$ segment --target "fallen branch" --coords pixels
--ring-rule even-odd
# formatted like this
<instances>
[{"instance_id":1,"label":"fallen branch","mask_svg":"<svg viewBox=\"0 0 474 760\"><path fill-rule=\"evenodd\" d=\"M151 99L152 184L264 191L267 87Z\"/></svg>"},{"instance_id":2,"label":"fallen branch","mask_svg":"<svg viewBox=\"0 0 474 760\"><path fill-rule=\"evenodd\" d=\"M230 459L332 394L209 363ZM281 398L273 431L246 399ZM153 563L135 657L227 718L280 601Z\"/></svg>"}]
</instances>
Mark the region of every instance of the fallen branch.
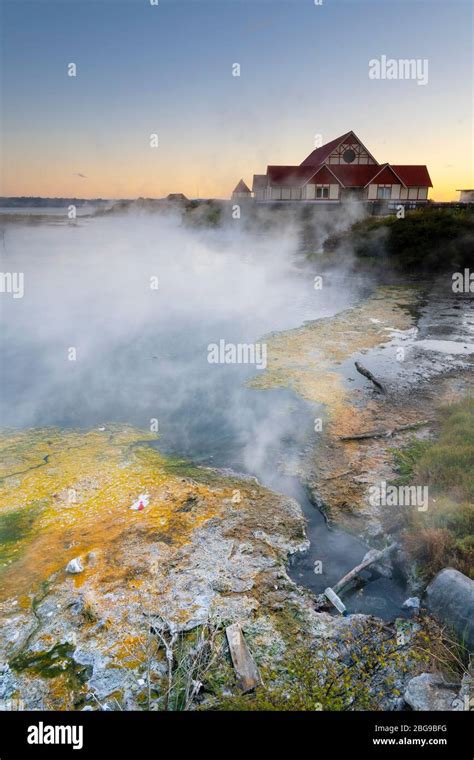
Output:
<instances>
[{"instance_id":1,"label":"fallen branch","mask_svg":"<svg viewBox=\"0 0 474 760\"><path fill-rule=\"evenodd\" d=\"M367 439L388 438L392 436L396 433L420 427L429 424L429 420L426 419L421 421L394 427L394 428L382 431L376 431L352 435L343 436L339 436L339 440L346 441L363 440Z\"/></svg>"},{"instance_id":2,"label":"fallen branch","mask_svg":"<svg viewBox=\"0 0 474 760\"><path fill-rule=\"evenodd\" d=\"M382 550L370 549L363 558L362 562L354 568L336 583L333 587L329 587L325 589L324 593L316 595L315 606L315 610L324 610L329 608L330 601L342 614L346 613L344 605L338 596L342 589L346 586L368 567L386 558L398 545L394 543Z\"/></svg>"},{"instance_id":3,"label":"fallen branch","mask_svg":"<svg viewBox=\"0 0 474 760\"><path fill-rule=\"evenodd\" d=\"M321 480L326 481L328 481L344 477L344 476L353 474L353 470L352 468L342 472L341 472L331 476L323 476L322 475Z\"/></svg>"},{"instance_id":4,"label":"fallen branch","mask_svg":"<svg viewBox=\"0 0 474 760\"><path fill-rule=\"evenodd\" d=\"M386 394L386 390L382 384L377 380L371 372L358 362L355 362L355 367L357 371L371 381L375 386L381 393Z\"/></svg>"},{"instance_id":5,"label":"fallen branch","mask_svg":"<svg viewBox=\"0 0 474 760\"><path fill-rule=\"evenodd\" d=\"M331 589L337 594L339 594L341 590L353 580L362 572L371 565L388 557L397 547L397 543L393 543L382 550L378 550L372 549L367 552L360 564L355 567L335 584Z\"/></svg>"}]
</instances>

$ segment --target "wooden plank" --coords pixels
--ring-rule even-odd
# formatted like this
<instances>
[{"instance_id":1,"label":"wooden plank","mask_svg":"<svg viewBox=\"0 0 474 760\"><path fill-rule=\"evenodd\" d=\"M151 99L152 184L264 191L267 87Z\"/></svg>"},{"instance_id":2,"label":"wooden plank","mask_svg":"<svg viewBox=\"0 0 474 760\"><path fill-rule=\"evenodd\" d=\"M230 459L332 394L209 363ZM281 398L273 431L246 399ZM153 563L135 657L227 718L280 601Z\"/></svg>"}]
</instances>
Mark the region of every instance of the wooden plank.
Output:
<instances>
[{"instance_id":1,"label":"wooden plank","mask_svg":"<svg viewBox=\"0 0 474 760\"><path fill-rule=\"evenodd\" d=\"M233 665L237 675L239 686L243 692L247 692L253 689L262 683L259 671L245 640L240 625L236 623L231 625L226 628L226 634Z\"/></svg>"}]
</instances>

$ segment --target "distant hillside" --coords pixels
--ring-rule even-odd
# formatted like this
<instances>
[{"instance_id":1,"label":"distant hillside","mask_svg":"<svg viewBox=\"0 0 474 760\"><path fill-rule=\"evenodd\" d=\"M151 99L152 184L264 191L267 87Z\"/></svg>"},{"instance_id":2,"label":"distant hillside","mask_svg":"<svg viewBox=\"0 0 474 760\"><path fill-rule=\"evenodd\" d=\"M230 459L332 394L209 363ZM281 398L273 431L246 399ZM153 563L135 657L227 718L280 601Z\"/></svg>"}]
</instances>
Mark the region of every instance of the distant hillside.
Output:
<instances>
[{"instance_id":1,"label":"distant hillside","mask_svg":"<svg viewBox=\"0 0 474 760\"><path fill-rule=\"evenodd\" d=\"M112 203L109 199L96 198L92 199L74 198L65 198L61 197L55 198L48 198L33 196L22 196L20 197L0 197L0 207L9 208L37 207L40 208L63 207L73 204L77 206L89 205L94 206Z\"/></svg>"}]
</instances>

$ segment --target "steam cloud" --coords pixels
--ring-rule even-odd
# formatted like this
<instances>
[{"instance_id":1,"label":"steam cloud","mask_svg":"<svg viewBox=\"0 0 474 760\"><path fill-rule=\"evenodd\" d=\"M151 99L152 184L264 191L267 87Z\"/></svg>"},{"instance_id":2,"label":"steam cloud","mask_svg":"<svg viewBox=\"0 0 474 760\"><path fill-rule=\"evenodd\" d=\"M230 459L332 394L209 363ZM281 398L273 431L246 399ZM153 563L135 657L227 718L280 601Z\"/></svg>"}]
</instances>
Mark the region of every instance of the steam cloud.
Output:
<instances>
[{"instance_id":1,"label":"steam cloud","mask_svg":"<svg viewBox=\"0 0 474 760\"><path fill-rule=\"evenodd\" d=\"M3 269L24 273L24 297L16 300L2 293L2 364L1 425L9 427L64 426L87 427L122 421L149 430L150 420L157 417L164 446L170 450L222 464L233 463L261 475L262 468L273 468L274 449L295 430L295 406L285 391L254 391L244 385L255 372L255 366L220 366L207 363L207 346L222 339L237 343L258 342L266 333L298 326L305 320L330 315L354 303L362 286L345 269L326 273L323 290L314 290L313 279L319 272L317 264L307 261L299 250L299 228L288 219L284 224L267 223L265 232L234 220L215 228L185 227L178 215L131 212L82 220L74 224L11 225L6 228ZM318 229L321 240L338 224L338 219L321 216ZM68 348L75 347L78 360L68 361ZM151 288L151 278L158 278L158 290Z\"/></svg>"}]
</instances>

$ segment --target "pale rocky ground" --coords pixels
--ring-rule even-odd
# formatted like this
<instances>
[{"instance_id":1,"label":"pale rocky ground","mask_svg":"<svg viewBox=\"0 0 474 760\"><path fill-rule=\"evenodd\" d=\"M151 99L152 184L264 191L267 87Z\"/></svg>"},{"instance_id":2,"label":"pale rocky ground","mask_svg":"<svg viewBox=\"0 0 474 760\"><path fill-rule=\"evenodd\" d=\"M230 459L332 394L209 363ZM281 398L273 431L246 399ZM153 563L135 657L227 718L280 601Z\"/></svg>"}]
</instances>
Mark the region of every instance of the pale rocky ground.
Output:
<instances>
[{"instance_id":1,"label":"pale rocky ground","mask_svg":"<svg viewBox=\"0 0 474 760\"><path fill-rule=\"evenodd\" d=\"M223 634L226 624L240 622L251 651L259 666L278 667L279 658L290 656L298 644L312 642L324 668L323 642L332 642L341 657L348 658L347 635L383 635L370 617L355 615L345 618L315 611L311 594L293 584L285 569L290 554L307 549L304 520L297 502L262 488L250 479L241 479L167 460L146 444L146 433L116 427L90 432L39 430L3 435L1 442L4 465L1 509L0 702L2 709L163 709L162 696L167 673L165 651L150 634L150 626L165 620L167 633L185 636L208 627L219 632L221 644L215 668L218 686L198 696L197 705L212 707L219 692L225 697L239 692ZM385 667L397 690L377 696L383 709L398 709L407 679L420 671L416 660L402 675L388 662ZM141 512L129 509L140 493L148 493L149 503ZM71 559L78 559L80 572L67 572Z\"/></svg>"},{"instance_id":2,"label":"pale rocky ground","mask_svg":"<svg viewBox=\"0 0 474 760\"><path fill-rule=\"evenodd\" d=\"M474 384L473 366L474 352L474 315L469 298L456 298L443 284L441 295L439 283L429 292L428 288L400 286L381 287L358 305L331 318L310 322L299 328L268 336L268 371L254 379L252 386L262 388L288 386L315 405L315 416L322 416L322 431L300 470L300 475L312 490L315 502L323 505L329 518L351 531L369 539L383 538L385 517L383 508L369 502L369 487L382 481L395 480L393 448L402 447L414 437L429 437L436 433L439 406L461 399L472 392ZM384 396L354 369L354 361L364 364L382 382L387 392ZM347 441L342 437L385 431L387 436ZM399 427L420 423L424 424L398 432ZM440 334L443 341L427 340L427 336L435 338Z\"/></svg>"},{"instance_id":3,"label":"pale rocky ground","mask_svg":"<svg viewBox=\"0 0 474 760\"><path fill-rule=\"evenodd\" d=\"M303 515L297 503L245 479L169 461L146 445L147 433L118 427L97 431L35 430L2 434L2 480L0 518L0 702L20 699L26 709L137 709L150 707L150 683L158 689L166 673L166 659L162 650L149 657L150 620L165 619L170 633L192 631L207 623L221 630L229 623L240 622L257 663L275 662L298 641L336 640L357 623L370 627L372 619L357 615L343 618L315 611L311 594L293 584L285 571L289 555L307 548ZM379 398L360 377L350 384L343 364L363 355L367 363L382 346L410 335L417 290L392 288L378 291L372 298L330 320L322 320L269 339L269 369L258 379L258 387L290 386L308 400L323 405L325 424L316 454L313 450L301 472L334 519L364 536L383 537L383 520L379 510L367 507L367 486L374 478L390 480L394 473L391 449L414 432L359 442L342 442L338 436L395 427L428 418L419 434L427 435L436 423L435 404L464 394L469 384L464 355L453 364L438 358L436 386L420 383L416 394L401 376L386 398ZM409 690L410 677L419 675L421 665L414 663L404 675L396 674L397 691L424 705L418 682ZM231 692L235 687L227 651L222 653L222 687ZM380 697L381 709L398 709L405 704L398 695L385 694ZM149 503L141 513L128 509L141 493L149 493ZM67 564L78 557L85 570L74 575L66 572Z\"/></svg>"},{"instance_id":4,"label":"pale rocky ground","mask_svg":"<svg viewBox=\"0 0 474 760\"><path fill-rule=\"evenodd\" d=\"M188 631L209 622L219 628L236 621L242 624L254 651L263 660L288 647L285 618L290 609L305 635L328 637L347 622L314 612L304 592L298 589L287 576L285 566L289 554L306 549L303 516L296 502L261 488L252 480L233 479L205 469L192 469L164 460L157 452L140 443L147 436L135 430L115 428L85 433L38 430L4 435L1 442L4 463L1 516L3 531L0 612L0 699L4 705L21 699L25 709L81 709L85 706L132 709L146 706L148 682L144 676L151 666L153 681L159 682L166 670L165 657L148 658L149 621L159 614L172 631ZM149 505L139 512L129 508L141 492L149 493ZM65 571L69 561L78 557L85 570L74 575ZM12 524L22 514L22 524ZM23 520L30 512L31 522Z\"/></svg>"}]
</instances>

